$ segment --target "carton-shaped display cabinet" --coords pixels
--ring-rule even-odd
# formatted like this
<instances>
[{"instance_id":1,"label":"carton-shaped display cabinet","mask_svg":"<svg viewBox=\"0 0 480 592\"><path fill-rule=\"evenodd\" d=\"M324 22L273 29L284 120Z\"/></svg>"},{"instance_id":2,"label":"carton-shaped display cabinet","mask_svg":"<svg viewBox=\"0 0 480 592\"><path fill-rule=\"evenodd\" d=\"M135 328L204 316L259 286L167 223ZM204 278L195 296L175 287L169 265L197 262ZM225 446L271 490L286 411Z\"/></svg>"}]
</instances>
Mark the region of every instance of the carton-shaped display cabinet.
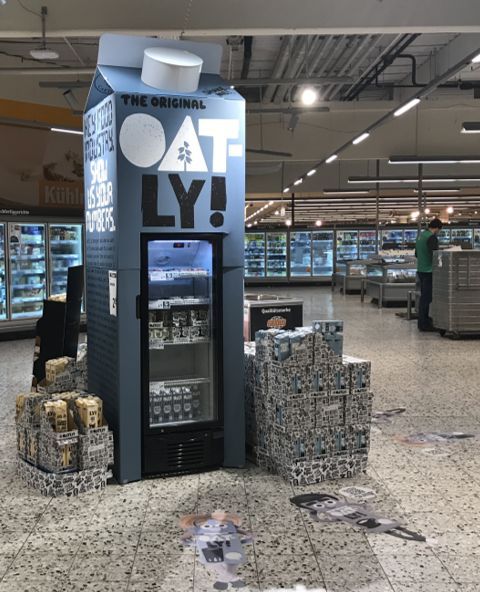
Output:
<instances>
[{"instance_id":1,"label":"carton-shaped display cabinet","mask_svg":"<svg viewBox=\"0 0 480 592\"><path fill-rule=\"evenodd\" d=\"M195 448L196 469L217 465L240 466L244 463L244 421L242 352L244 189L245 175L245 101L218 76L222 49L216 45L108 34L100 39L98 64L84 114L84 138L88 331L88 387L103 398L106 419L115 433L115 475L121 483L140 479L143 473L156 472L148 459L171 451L169 461L181 471L194 468L183 464L185 442L198 442L207 449ZM169 441L169 427L152 429L150 424L149 380L163 381L166 377L149 374L149 345L159 350L181 342L177 334L181 332L184 346L196 340L199 348L208 339L198 327L149 328L151 258L142 249L154 237L178 242L169 244L170 252L200 238L214 245L213 263L216 289L214 338L218 347L213 373L205 379L216 384L212 397L210 421L177 430ZM202 58L203 66L197 91L185 93L168 92L141 82L142 66L145 49L154 47L180 48ZM173 268L175 261L165 267L160 246L155 253L160 271L156 270L156 280L168 278L160 269ZM150 324L158 324L159 312ZM183 358L179 348L176 360ZM160 299L155 307L163 308Z\"/></svg>"}]
</instances>

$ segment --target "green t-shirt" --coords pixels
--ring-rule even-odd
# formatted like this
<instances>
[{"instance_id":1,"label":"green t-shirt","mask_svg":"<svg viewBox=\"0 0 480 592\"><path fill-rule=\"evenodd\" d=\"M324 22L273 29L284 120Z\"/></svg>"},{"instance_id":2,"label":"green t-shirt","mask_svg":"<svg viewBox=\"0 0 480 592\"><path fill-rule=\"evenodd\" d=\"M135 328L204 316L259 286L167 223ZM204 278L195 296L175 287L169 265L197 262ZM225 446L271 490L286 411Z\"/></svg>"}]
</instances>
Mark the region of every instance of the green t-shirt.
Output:
<instances>
[{"instance_id":1,"label":"green t-shirt","mask_svg":"<svg viewBox=\"0 0 480 592\"><path fill-rule=\"evenodd\" d=\"M420 234L416 242L415 254L417 258L417 271L420 272L432 273L433 257L433 252L438 249L438 240L435 234L428 230L426 230Z\"/></svg>"}]
</instances>

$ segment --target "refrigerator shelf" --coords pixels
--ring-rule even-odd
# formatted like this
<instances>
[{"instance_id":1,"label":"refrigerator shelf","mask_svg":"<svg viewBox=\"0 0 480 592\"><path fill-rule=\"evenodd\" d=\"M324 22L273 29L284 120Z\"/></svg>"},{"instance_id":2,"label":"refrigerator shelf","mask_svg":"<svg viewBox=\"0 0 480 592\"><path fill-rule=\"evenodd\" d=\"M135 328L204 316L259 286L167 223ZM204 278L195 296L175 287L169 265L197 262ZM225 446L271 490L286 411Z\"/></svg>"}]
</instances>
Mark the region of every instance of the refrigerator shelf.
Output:
<instances>
[{"instance_id":1,"label":"refrigerator shelf","mask_svg":"<svg viewBox=\"0 0 480 592\"><path fill-rule=\"evenodd\" d=\"M149 339L149 350L161 350L165 349L165 346L191 345L202 344L206 344L210 343L210 339L200 338L201 339L192 340L188 338L181 338L180 340L174 341L163 341L159 339Z\"/></svg>"},{"instance_id":2,"label":"refrigerator shelf","mask_svg":"<svg viewBox=\"0 0 480 592\"><path fill-rule=\"evenodd\" d=\"M23 260L27 261L32 260L42 260L46 259L44 254L42 255L13 255L11 256L11 260L17 261L21 261Z\"/></svg>"},{"instance_id":3,"label":"refrigerator shelf","mask_svg":"<svg viewBox=\"0 0 480 592\"><path fill-rule=\"evenodd\" d=\"M167 310L173 307L193 306L202 305L210 305L210 299L206 298L174 298L172 299L166 299L151 301L149 303L149 310Z\"/></svg>"},{"instance_id":4,"label":"refrigerator shelf","mask_svg":"<svg viewBox=\"0 0 480 592\"><path fill-rule=\"evenodd\" d=\"M13 269L12 268L11 273L30 274L39 275L43 275L45 274L45 270L44 268L42 269L24 269L26 270L18 269Z\"/></svg>"},{"instance_id":5,"label":"refrigerator shelf","mask_svg":"<svg viewBox=\"0 0 480 592\"><path fill-rule=\"evenodd\" d=\"M37 318L41 316L42 311L42 307L41 307L34 311L24 312L15 312L15 317L16 319L29 318Z\"/></svg>"},{"instance_id":6,"label":"refrigerator shelf","mask_svg":"<svg viewBox=\"0 0 480 592\"><path fill-rule=\"evenodd\" d=\"M57 259L68 258L80 259L80 255L76 253L64 254L52 253L52 258L53 260Z\"/></svg>"},{"instance_id":7,"label":"refrigerator shelf","mask_svg":"<svg viewBox=\"0 0 480 592\"><path fill-rule=\"evenodd\" d=\"M43 294L42 296L19 297L12 298L12 304L19 304L28 303L43 302L44 298Z\"/></svg>"},{"instance_id":8,"label":"refrigerator shelf","mask_svg":"<svg viewBox=\"0 0 480 592\"><path fill-rule=\"evenodd\" d=\"M35 284L12 284L12 288L15 289L40 289L45 287L45 283L37 283Z\"/></svg>"},{"instance_id":9,"label":"refrigerator shelf","mask_svg":"<svg viewBox=\"0 0 480 592\"><path fill-rule=\"evenodd\" d=\"M167 427L172 427L189 424L197 424L200 420L196 418L196 419L185 420L173 421L168 421L157 423L150 423L150 428Z\"/></svg>"},{"instance_id":10,"label":"refrigerator shelf","mask_svg":"<svg viewBox=\"0 0 480 592\"><path fill-rule=\"evenodd\" d=\"M208 377L193 376L173 377L164 380L150 380L150 386L157 385L159 389L165 386L183 386L195 384L206 384L210 383L210 379Z\"/></svg>"},{"instance_id":11,"label":"refrigerator shelf","mask_svg":"<svg viewBox=\"0 0 480 592\"><path fill-rule=\"evenodd\" d=\"M154 270L149 272L149 278L150 282L155 282L168 281L178 279L193 279L199 277L205 278L210 277L208 271L204 269L175 269L171 270Z\"/></svg>"},{"instance_id":12,"label":"refrigerator shelf","mask_svg":"<svg viewBox=\"0 0 480 592\"><path fill-rule=\"evenodd\" d=\"M75 245L79 243L78 239L64 239L66 240L60 239L51 239L50 242L50 244L54 245L67 244L73 244Z\"/></svg>"}]
</instances>

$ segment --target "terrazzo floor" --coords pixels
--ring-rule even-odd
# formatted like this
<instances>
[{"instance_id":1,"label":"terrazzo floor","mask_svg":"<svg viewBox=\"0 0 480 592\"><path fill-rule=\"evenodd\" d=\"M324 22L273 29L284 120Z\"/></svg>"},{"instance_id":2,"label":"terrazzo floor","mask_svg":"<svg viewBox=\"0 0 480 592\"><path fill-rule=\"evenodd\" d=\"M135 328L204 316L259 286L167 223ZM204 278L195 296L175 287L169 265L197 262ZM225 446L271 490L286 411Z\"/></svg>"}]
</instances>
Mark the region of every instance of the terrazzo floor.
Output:
<instances>
[{"instance_id":1,"label":"terrazzo floor","mask_svg":"<svg viewBox=\"0 0 480 592\"><path fill-rule=\"evenodd\" d=\"M414 323L395 317L395 309L378 309L354 295L333 295L328 288L275 289L274 292L301 297L305 303L305 324L316 318L339 318L345 321L345 353L373 360L374 410L405 407L407 411L387 424L374 426L368 473L352 480L295 488L253 466L243 470L224 470L205 474L108 487L104 493L71 499L46 499L25 488L15 477L14 401L16 393L28 388L33 346L32 341L0 342L0 592L37 591L212 592L215 579L196 559L193 549L181 545L179 519L183 514L224 509L241 515L244 529L253 534L253 541L245 547L248 561L238 572L248 585L242 590L268 592L279 590L346 592L480 592L480 375L480 341L449 341L435 334L418 334ZM427 542L404 541L387 534L366 534L341 523L318 524L288 502L292 493L319 491L334 493L346 485L364 485L376 491L376 499L371 502L379 514L402 520L409 529L425 534ZM434 447L412 448L395 441L395 436L427 431L458 431L478 434L477 438Z\"/></svg>"}]
</instances>

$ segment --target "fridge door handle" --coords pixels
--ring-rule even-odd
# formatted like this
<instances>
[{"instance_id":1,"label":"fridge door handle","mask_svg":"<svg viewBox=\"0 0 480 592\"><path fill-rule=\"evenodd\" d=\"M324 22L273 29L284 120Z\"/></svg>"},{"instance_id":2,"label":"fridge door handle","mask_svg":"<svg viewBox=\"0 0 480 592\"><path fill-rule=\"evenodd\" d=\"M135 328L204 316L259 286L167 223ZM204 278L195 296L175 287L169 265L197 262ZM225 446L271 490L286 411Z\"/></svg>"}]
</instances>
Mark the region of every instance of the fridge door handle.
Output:
<instances>
[{"instance_id":1,"label":"fridge door handle","mask_svg":"<svg viewBox=\"0 0 480 592\"><path fill-rule=\"evenodd\" d=\"M138 295L136 297L136 317L137 319L141 319L141 297L142 296Z\"/></svg>"}]
</instances>

